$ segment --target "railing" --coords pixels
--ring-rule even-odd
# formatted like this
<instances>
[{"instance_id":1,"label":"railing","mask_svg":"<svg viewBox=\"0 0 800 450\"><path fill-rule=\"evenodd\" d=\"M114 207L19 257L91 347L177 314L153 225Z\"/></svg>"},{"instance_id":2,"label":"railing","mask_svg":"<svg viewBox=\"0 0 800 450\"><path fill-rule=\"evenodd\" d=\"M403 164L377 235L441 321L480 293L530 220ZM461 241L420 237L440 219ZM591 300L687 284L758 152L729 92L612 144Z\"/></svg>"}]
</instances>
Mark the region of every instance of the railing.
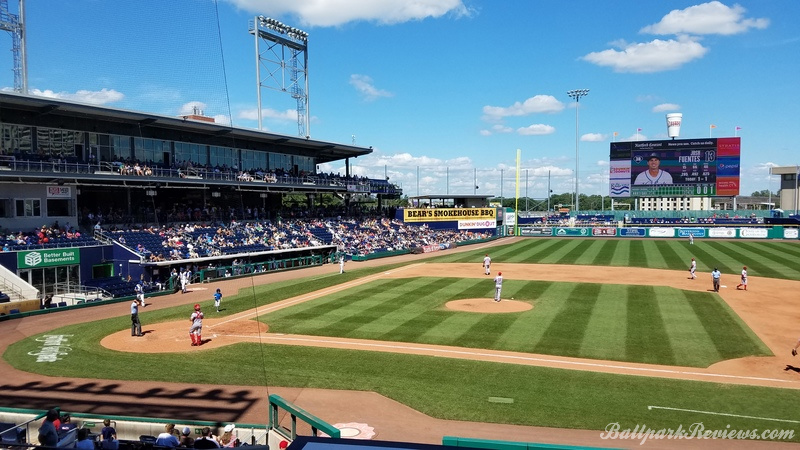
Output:
<instances>
[{"instance_id":1,"label":"railing","mask_svg":"<svg viewBox=\"0 0 800 450\"><path fill-rule=\"evenodd\" d=\"M354 192L362 192L392 194L398 194L403 191L397 186L382 180L355 180L344 178L312 175L302 176L279 176L270 172L247 172L249 176L245 178L237 171L219 171L202 168L166 168L159 166L148 166L142 170L142 174L132 173L120 173L124 163L114 162L86 163L82 162L20 160L10 155L0 155L0 170L8 170L18 172L47 173L73 175L112 175L139 178L156 179L195 179L209 181L218 181L239 184L273 184L299 186L312 186L345 189Z\"/></svg>"}]
</instances>

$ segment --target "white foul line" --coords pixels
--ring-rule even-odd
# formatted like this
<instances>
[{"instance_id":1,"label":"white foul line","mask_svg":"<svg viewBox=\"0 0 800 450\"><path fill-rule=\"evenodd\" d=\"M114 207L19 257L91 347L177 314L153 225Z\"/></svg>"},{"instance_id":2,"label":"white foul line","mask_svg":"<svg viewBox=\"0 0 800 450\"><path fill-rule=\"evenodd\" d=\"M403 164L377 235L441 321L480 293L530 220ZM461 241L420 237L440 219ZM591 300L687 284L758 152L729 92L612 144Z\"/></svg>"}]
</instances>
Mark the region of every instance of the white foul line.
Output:
<instances>
[{"instance_id":1,"label":"white foul line","mask_svg":"<svg viewBox=\"0 0 800 450\"><path fill-rule=\"evenodd\" d=\"M536 362L551 364L558 364L634 371L707 377L715 377L747 380L792 383L792 381L780 379L697 372L630 366L611 364L592 363L590 362L552 359L521 355L512 355L500 353L492 353L453 349L391 344L372 342L343 341L331 339L286 336L274 334L268 334L264 338L279 341L307 342L318 344L340 345L342 346L411 351L455 355ZM254 336L234 335L225 335L245 339L252 339Z\"/></svg>"},{"instance_id":2,"label":"white foul line","mask_svg":"<svg viewBox=\"0 0 800 450\"><path fill-rule=\"evenodd\" d=\"M687 409L667 407L655 406L648 406L648 410L658 409L687 412L732 417L754 419L770 421L782 422L791 423L800 423L800 421L795 420L781 419L754 416L733 414Z\"/></svg>"}]
</instances>

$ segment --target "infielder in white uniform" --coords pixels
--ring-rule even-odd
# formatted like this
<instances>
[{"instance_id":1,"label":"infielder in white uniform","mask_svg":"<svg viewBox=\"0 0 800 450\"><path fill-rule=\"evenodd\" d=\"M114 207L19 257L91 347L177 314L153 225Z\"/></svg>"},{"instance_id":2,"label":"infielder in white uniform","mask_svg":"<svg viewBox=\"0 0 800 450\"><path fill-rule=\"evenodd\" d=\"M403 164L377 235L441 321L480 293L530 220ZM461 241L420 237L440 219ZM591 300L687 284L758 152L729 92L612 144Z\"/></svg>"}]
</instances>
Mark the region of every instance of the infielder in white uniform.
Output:
<instances>
[{"instance_id":1,"label":"infielder in white uniform","mask_svg":"<svg viewBox=\"0 0 800 450\"><path fill-rule=\"evenodd\" d=\"M741 272L741 283L735 288L738 290L742 288L747 291L747 268L748 267L744 266Z\"/></svg>"},{"instance_id":2,"label":"infielder in white uniform","mask_svg":"<svg viewBox=\"0 0 800 450\"><path fill-rule=\"evenodd\" d=\"M501 293L503 280L502 273L498 272L497 276L494 278L495 286L495 292L494 301L499 302L501 301Z\"/></svg>"},{"instance_id":3,"label":"infielder in white uniform","mask_svg":"<svg viewBox=\"0 0 800 450\"><path fill-rule=\"evenodd\" d=\"M488 254L486 254L483 260L483 265L485 273L485 275L490 275L490 271L491 259Z\"/></svg>"},{"instance_id":4,"label":"infielder in white uniform","mask_svg":"<svg viewBox=\"0 0 800 450\"><path fill-rule=\"evenodd\" d=\"M696 279L696 263L695 258L692 258L691 261L690 270L689 268L690 275L690 279Z\"/></svg>"},{"instance_id":5,"label":"infielder in white uniform","mask_svg":"<svg viewBox=\"0 0 800 450\"><path fill-rule=\"evenodd\" d=\"M342 256L340 256L339 263L340 274L344 273L345 258L342 254Z\"/></svg>"}]
</instances>

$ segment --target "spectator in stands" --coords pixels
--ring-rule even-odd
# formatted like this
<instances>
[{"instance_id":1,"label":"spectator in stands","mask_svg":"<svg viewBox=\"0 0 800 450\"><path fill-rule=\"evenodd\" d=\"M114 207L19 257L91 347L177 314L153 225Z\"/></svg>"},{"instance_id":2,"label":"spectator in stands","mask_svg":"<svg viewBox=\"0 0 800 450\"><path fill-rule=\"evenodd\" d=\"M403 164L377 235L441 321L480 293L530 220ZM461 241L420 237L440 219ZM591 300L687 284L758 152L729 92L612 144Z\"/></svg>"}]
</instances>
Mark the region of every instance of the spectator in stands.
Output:
<instances>
[{"instance_id":1,"label":"spectator in stands","mask_svg":"<svg viewBox=\"0 0 800 450\"><path fill-rule=\"evenodd\" d=\"M165 447L177 447L180 445L180 441L178 439L175 435L175 426L173 423L165 424L165 431L159 434L156 439L155 445Z\"/></svg>"},{"instance_id":2,"label":"spectator in stands","mask_svg":"<svg viewBox=\"0 0 800 450\"><path fill-rule=\"evenodd\" d=\"M119 441L117 440L115 435L113 435L113 436L107 439L102 440L100 444L100 449L103 450L118 450L119 448Z\"/></svg>"},{"instance_id":3,"label":"spectator in stands","mask_svg":"<svg viewBox=\"0 0 800 450\"><path fill-rule=\"evenodd\" d=\"M86 450L95 450L95 443L93 439L89 439L89 430L86 428L80 428L77 432L77 441L75 444L75 449Z\"/></svg>"},{"instance_id":4,"label":"spectator in stands","mask_svg":"<svg viewBox=\"0 0 800 450\"><path fill-rule=\"evenodd\" d=\"M237 446L238 439L237 438L234 431L236 426L233 424L229 424L224 427L223 434L219 438L219 443L221 447L231 448Z\"/></svg>"},{"instance_id":5,"label":"spectator in stands","mask_svg":"<svg viewBox=\"0 0 800 450\"><path fill-rule=\"evenodd\" d=\"M194 441L194 449L211 449L220 448L219 444L214 438L211 432L210 427L204 427L202 430L202 436Z\"/></svg>"},{"instance_id":6,"label":"spectator in stands","mask_svg":"<svg viewBox=\"0 0 800 450\"><path fill-rule=\"evenodd\" d=\"M61 423L57 431L60 439L62 437L71 431L76 428L76 424L72 423L71 418L69 414L63 414L61 417Z\"/></svg>"},{"instance_id":7,"label":"spectator in stands","mask_svg":"<svg viewBox=\"0 0 800 450\"><path fill-rule=\"evenodd\" d=\"M180 441L180 447L193 448L195 440L191 436L191 430L189 426L185 426L182 430Z\"/></svg>"},{"instance_id":8,"label":"spectator in stands","mask_svg":"<svg viewBox=\"0 0 800 450\"><path fill-rule=\"evenodd\" d=\"M59 440L57 430L54 422L60 417L56 410L52 409L47 412L46 417L38 431L38 440L40 444L46 447L56 447Z\"/></svg>"},{"instance_id":9,"label":"spectator in stands","mask_svg":"<svg viewBox=\"0 0 800 450\"><path fill-rule=\"evenodd\" d=\"M100 434L101 436L101 441L104 441L108 439L116 439L116 432L115 428L111 426L111 423L109 419L103 419L103 427Z\"/></svg>"}]
</instances>

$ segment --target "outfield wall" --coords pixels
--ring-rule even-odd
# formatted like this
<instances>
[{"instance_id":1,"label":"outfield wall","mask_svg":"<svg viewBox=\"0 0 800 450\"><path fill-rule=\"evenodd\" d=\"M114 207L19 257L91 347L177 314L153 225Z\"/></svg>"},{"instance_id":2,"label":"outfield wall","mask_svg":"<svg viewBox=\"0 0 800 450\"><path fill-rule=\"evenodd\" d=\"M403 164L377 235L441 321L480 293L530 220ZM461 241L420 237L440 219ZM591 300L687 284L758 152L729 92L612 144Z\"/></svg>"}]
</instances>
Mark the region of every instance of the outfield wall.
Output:
<instances>
[{"instance_id":1,"label":"outfield wall","mask_svg":"<svg viewBox=\"0 0 800 450\"><path fill-rule=\"evenodd\" d=\"M689 227L685 226L677 227L660 226L656 227L628 227L622 228L606 226L590 227L554 227L519 226L517 236L540 237L613 237L649 238L681 238L688 239L690 235L697 238L746 239L767 239L798 240L800 231L797 227L786 227L782 226L764 227Z\"/></svg>"}]
</instances>

